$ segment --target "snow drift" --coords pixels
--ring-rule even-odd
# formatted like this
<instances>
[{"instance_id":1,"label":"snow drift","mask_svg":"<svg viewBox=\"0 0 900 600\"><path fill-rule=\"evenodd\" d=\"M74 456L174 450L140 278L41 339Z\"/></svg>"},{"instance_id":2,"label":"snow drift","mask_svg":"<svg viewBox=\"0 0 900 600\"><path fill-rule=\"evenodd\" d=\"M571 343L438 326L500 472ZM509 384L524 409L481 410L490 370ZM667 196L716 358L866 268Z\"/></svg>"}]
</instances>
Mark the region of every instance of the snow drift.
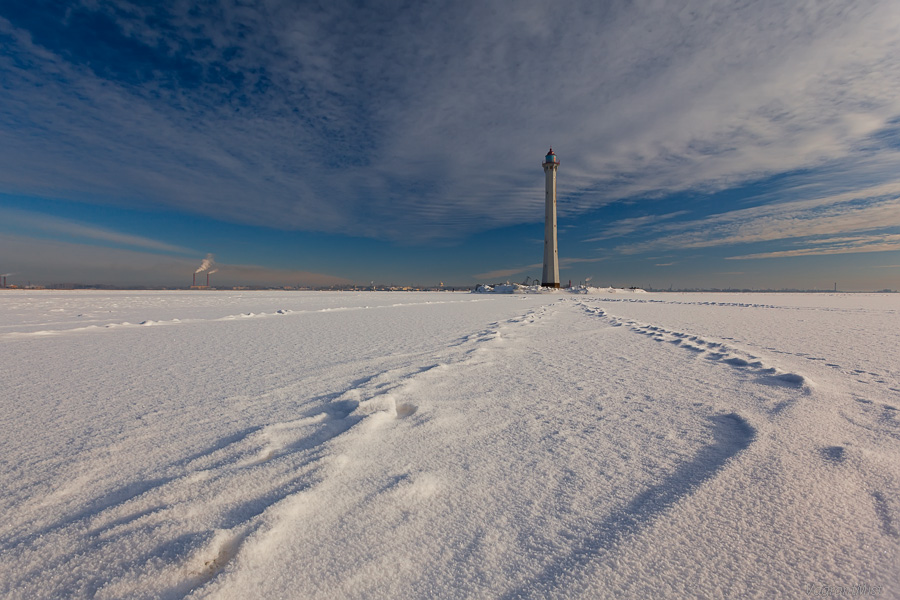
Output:
<instances>
[{"instance_id":1,"label":"snow drift","mask_svg":"<svg viewBox=\"0 0 900 600\"><path fill-rule=\"evenodd\" d=\"M0 296L0 375L2 379L0 594L12 598L471 597L475 598L616 597L800 597L812 590L865 588L897 597L900 548L900 394L898 296L808 295L611 294L594 290L582 294L200 293L5 293Z\"/></svg>"}]
</instances>

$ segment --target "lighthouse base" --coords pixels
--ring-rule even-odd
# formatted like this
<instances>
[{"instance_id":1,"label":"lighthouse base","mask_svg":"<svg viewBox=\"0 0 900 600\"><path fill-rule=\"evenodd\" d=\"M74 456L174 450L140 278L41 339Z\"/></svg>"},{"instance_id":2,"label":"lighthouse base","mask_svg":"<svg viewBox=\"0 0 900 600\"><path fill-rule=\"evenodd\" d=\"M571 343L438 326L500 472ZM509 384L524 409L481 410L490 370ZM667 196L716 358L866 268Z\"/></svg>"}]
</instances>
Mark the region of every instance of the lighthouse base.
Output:
<instances>
[{"instance_id":1,"label":"lighthouse base","mask_svg":"<svg viewBox=\"0 0 900 600\"><path fill-rule=\"evenodd\" d=\"M556 289L560 288L560 283L558 282L542 282L541 286L544 287L552 288L556 288Z\"/></svg>"}]
</instances>

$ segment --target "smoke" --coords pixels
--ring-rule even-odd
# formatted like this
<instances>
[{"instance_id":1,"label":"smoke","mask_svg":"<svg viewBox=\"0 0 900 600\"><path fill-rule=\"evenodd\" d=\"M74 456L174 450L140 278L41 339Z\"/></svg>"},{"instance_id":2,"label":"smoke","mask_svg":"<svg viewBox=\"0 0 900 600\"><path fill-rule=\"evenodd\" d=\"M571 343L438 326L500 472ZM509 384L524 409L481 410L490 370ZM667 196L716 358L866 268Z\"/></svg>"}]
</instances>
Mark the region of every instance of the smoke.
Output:
<instances>
[{"instance_id":1,"label":"smoke","mask_svg":"<svg viewBox=\"0 0 900 600\"><path fill-rule=\"evenodd\" d=\"M205 271L209 269L213 266L214 262L214 255L210 252L206 257L206 258L202 260L200 267L195 271L195 274Z\"/></svg>"},{"instance_id":2,"label":"smoke","mask_svg":"<svg viewBox=\"0 0 900 600\"><path fill-rule=\"evenodd\" d=\"M219 270L220 269L216 268L209 271L209 274L213 274L218 272Z\"/></svg>"}]
</instances>

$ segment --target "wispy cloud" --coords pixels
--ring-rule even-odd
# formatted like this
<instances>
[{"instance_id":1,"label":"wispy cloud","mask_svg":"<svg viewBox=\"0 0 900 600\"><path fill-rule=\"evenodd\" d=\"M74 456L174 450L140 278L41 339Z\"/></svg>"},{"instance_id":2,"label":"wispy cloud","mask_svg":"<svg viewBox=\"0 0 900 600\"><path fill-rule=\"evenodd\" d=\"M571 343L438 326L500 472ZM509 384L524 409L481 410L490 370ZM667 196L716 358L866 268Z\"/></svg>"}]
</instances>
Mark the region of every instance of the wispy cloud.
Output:
<instances>
[{"instance_id":1,"label":"wispy cloud","mask_svg":"<svg viewBox=\"0 0 900 600\"><path fill-rule=\"evenodd\" d=\"M474 279L493 279L504 278L534 270L542 270L544 263L536 263L526 266L500 269L474 275ZM567 268L577 264L601 262L608 259L606 257L584 258L573 257L559 258L559 264L560 268Z\"/></svg>"},{"instance_id":2,"label":"wispy cloud","mask_svg":"<svg viewBox=\"0 0 900 600\"><path fill-rule=\"evenodd\" d=\"M707 248L721 246L825 236L834 237L834 250L846 234L887 230L900 227L900 184L886 184L851 192L775 204L770 204L718 214L699 220L676 223L660 228L666 234L647 241L619 246L618 251L628 254L660 249ZM849 241L859 241L854 237Z\"/></svg>"},{"instance_id":3,"label":"wispy cloud","mask_svg":"<svg viewBox=\"0 0 900 600\"><path fill-rule=\"evenodd\" d=\"M653 230L653 225L688 214L688 211L676 211L664 214L652 215L622 219L616 221L609 224L605 227L596 235L585 240L585 242L594 242L629 235L637 231L644 231Z\"/></svg>"},{"instance_id":4,"label":"wispy cloud","mask_svg":"<svg viewBox=\"0 0 900 600\"><path fill-rule=\"evenodd\" d=\"M123 233L74 221L31 212L12 209L0 208L0 218L5 226L15 229L26 229L69 238L86 239L112 244L176 254L189 254L197 252L188 248L173 245L142 236Z\"/></svg>"},{"instance_id":5,"label":"wispy cloud","mask_svg":"<svg viewBox=\"0 0 900 600\"><path fill-rule=\"evenodd\" d=\"M609 259L606 257L580 258L574 257L566 257L559 259L560 268L564 268L583 263L590 263L601 262Z\"/></svg>"},{"instance_id":6,"label":"wispy cloud","mask_svg":"<svg viewBox=\"0 0 900 600\"><path fill-rule=\"evenodd\" d=\"M4 85L0 114L0 183L7 192L168 207L241 223L403 240L447 238L542 218L541 152L560 139L560 213L571 216L621 199L657 196L681 190L717 190L768 175L806 169L853 174L863 162L885 182L897 181L897 158L886 138L900 112L900 42L897 1L794 3L771 0L740 4L677 0L660 4L572 2L563 10L549 2L418 3L396 8L327 3L318 9L305 4L221 2L201 8L186 0L150 5L122 1L0 10L0 34L7 40L0 64ZM104 37L83 24L103 25ZM607 228L595 240L615 234Z\"/></svg>"},{"instance_id":7,"label":"wispy cloud","mask_svg":"<svg viewBox=\"0 0 900 600\"><path fill-rule=\"evenodd\" d=\"M35 283L113 283L121 285L144 285L189 286L197 266L197 257L182 257L128 249L103 247L95 245L56 240L44 240L15 235L0 236L0 255L6 265L15 265L17 272L28 273L28 279ZM317 286L350 283L346 278L320 273L287 269L276 269L255 265L219 263L212 284L222 286L257 285L310 285Z\"/></svg>"},{"instance_id":8,"label":"wispy cloud","mask_svg":"<svg viewBox=\"0 0 900 600\"><path fill-rule=\"evenodd\" d=\"M507 278L519 274L534 270L541 270L543 266L541 262L527 266L499 269L474 275L472 276L478 280L490 280Z\"/></svg>"},{"instance_id":9,"label":"wispy cloud","mask_svg":"<svg viewBox=\"0 0 900 600\"><path fill-rule=\"evenodd\" d=\"M729 257L726 259L739 260L760 259L805 256L861 253L895 251L900 251L900 235L886 235L882 236L875 236L855 238L842 238L842 241L835 244L834 240L823 241L811 247L789 250L768 252Z\"/></svg>"},{"instance_id":10,"label":"wispy cloud","mask_svg":"<svg viewBox=\"0 0 900 600\"><path fill-rule=\"evenodd\" d=\"M290 269L276 269L260 265L236 264L220 264L214 280L226 285L254 285L317 286L342 285L351 283L351 281L343 277L307 271Z\"/></svg>"}]
</instances>

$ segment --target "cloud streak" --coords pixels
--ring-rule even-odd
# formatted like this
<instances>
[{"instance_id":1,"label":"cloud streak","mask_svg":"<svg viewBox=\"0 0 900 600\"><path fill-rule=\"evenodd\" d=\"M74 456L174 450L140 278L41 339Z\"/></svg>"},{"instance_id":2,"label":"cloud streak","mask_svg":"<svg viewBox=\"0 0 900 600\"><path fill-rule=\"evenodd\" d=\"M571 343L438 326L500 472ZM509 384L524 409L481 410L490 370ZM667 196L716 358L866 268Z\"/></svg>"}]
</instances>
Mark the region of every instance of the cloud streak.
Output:
<instances>
[{"instance_id":1,"label":"cloud streak","mask_svg":"<svg viewBox=\"0 0 900 600\"><path fill-rule=\"evenodd\" d=\"M649 215L618 220L606 226L596 235L585 240L585 242L595 242L618 237L623 237L642 230L653 229L656 224L688 214L688 211L677 211L669 213L656 215Z\"/></svg>"},{"instance_id":2,"label":"cloud streak","mask_svg":"<svg viewBox=\"0 0 900 600\"><path fill-rule=\"evenodd\" d=\"M740 256L726 257L731 260L743 260L828 255L896 251L900 251L900 235L886 235L882 236L875 236L855 238L844 238L837 242L833 240L822 241L821 245L791 250L767 252Z\"/></svg>"},{"instance_id":3,"label":"cloud streak","mask_svg":"<svg viewBox=\"0 0 900 600\"><path fill-rule=\"evenodd\" d=\"M529 271L542 269L543 265L542 263L536 263L527 266L499 269L474 275L472 276L477 280L492 280L503 279Z\"/></svg>"},{"instance_id":4,"label":"cloud streak","mask_svg":"<svg viewBox=\"0 0 900 600\"><path fill-rule=\"evenodd\" d=\"M127 234L100 227L89 225L75 221L27 211L0 208L0 217L6 226L18 229L26 229L53 235L79 239L88 239L111 244L175 254L191 254L193 250L142 236Z\"/></svg>"},{"instance_id":5,"label":"cloud streak","mask_svg":"<svg viewBox=\"0 0 900 600\"><path fill-rule=\"evenodd\" d=\"M28 279L34 283L73 283L72 276L77 273L77 282L128 285L189 287L192 282L192 275L196 269L196 258L165 255L131 249L112 248L57 240L43 240L14 235L0 236L0 254L7 264L14 264L18 273L28 273ZM255 285L266 286L302 285L317 286L337 285L351 283L345 278L328 274L297 270L271 268L258 264L217 264L218 271L214 285L226 287Z\"/></svg>"},{"instance_id":6,"label":"cloud streak","mask_svg":"<svg viewBox=\"0 0 900 600\"><path fill-rule=\"evenodd\" d=\"M66 11L40 8L0 11L0 33L8 42L0 66L4 86L0 112L0 183L7 192L77 199L81 201L171 208L234 222L278 228L340 233L407 242L453 238L476 231L541 220L542 210L541 152L560 139L560 216L575 216L620 200L654 197L685 190L715 191L771 175L805 169L852 175L864 164L879 184L897 182L897 159L890 136L900 112L900 9L895 1L790 3L771 0L743 4L584 2L456 3L418 2L406 7L367 7L338 1L319 8L289 3L224 2L199 6L185 0L148 5L124 1L70 3ZM616 235L606 228L593 241Z\"/></svg>"},{"instance_id":7,"label":"cloud streak","mask_svg":"<svg viewBox=\"0 0 900 600\"><path fill-rule=\"evenodd\" d=\"M617 250L625 255L665 249L703 248L828 236L834 239L831 251L818 254L835 254L840 247L855 248L863 246L839 245L845 233L868 232L900 228L900 184L885 184L855 191L817 198L770 204L721 213L699 220L671 224L659 228L663 235L643 242L619 246ZM767 256L787 256L796 254L767 253ZM850 238L850 242L856 242L858 238Z\"/></svg>"},{"instance_id":8,"label":"cloud streak","mask_svg":"<svg viewBox=\"0 0 900 600\"><path fill-rule=\"evenodd\" d=\"M544 263L536 263L526 266L500 269L478 274L472 276L479 280L493 280L506 278L515 275L525 273L529 271L542 269ZM565 257L559 259L559 264L561 268L567 268L579 264L600 262L608 259L605 257L589 258Z\"/></svg>"}]
</instances>

